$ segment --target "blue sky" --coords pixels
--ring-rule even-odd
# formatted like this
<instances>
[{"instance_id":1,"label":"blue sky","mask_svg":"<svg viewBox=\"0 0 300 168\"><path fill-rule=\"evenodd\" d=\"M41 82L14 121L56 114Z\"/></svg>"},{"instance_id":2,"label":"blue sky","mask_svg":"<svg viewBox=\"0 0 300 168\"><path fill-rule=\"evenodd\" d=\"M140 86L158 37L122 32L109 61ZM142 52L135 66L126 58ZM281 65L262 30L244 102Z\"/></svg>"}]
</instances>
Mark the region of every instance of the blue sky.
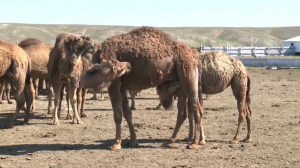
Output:
<instances>
[{"instance_id":1,"label":"blue sky","mask_svg":"<svg viewBox=\"0 0 300 168\"><path fill-rule=\"evenodd\" d=\"M117 25L140 26L173 27L242 27L271 27L294 26L300 26L300 19L299 21L300 12L299 8L300 4L300 0L1 0L0 11L0 23L22 23L45 24L81 24L104 25Z\"/></svg>"}]
</instances>

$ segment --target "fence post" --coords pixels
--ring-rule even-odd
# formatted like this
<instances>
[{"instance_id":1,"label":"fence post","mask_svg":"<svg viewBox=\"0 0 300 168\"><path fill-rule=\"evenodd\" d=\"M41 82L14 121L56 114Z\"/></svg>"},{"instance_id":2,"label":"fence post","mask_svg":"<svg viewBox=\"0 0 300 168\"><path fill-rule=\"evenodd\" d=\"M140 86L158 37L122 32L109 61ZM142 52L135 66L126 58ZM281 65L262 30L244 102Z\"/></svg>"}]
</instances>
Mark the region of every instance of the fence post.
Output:
<instances>
[{"instance_id":1,"label":"fence post","mask_svg":"<svg viewBox=\"0 0 300 168\"><path fill-rule=\"evenodd\" d=\"M267 56L271 55L269 53L269 47L267 47Z\"/></svg>"}]
</instances>

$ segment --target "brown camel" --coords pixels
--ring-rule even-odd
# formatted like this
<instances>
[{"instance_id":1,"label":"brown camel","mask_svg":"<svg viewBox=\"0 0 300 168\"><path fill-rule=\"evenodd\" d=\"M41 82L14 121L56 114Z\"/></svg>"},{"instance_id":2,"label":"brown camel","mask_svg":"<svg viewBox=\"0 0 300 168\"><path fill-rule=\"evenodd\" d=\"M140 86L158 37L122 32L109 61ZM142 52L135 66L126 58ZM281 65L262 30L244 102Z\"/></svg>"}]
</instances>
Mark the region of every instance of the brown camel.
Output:
<instances>
[{"instance_id":1,"label":"brown camel","mask_svg":"<svg viewBox=\"0 0 300 168\"><path fill-rule=\"evenodd\" d=\"M95 55L96 51L100 50L100 45L96 40L94 43L94 46L90 46L83 52L81 56L82 65L82 73L86 71L91 65L96 60L98 60ZM81 85L79 89L77 89L77 110L80 111L80 117L85 117L87 116L84 111L84 107L86 98L86 95L89 90L89 89L82 88ZM61 88L60 97L61 97L58 110L58 117L60 120L61 110L61 103L63 99L65 85L62 85ZM70 113L70 109L69 102L67 102L67 107L68 113L66 119L70 119L72 118L72 114ZM66 96L68 100L68 93ZM97 54L100 56L101 53ZM95 95L96 91L95 93L94 91L94 97Z\"/></svg>"},{"instance_id":2,"label":"brown camel","mask_svg":"<svg viewBox=\"0 0 300 168\"><path fill-rule=\"evenodd\" d=\"M113 150L121 149L121 131L122 113L128 124L130 132L130 141L128 146L134 146L138 145L132 119L131 111L128 104L128 99L126 93L127 90L141 90L157 86L171 79L178 79L183 92L178 98L178 113L183 115L186 107L186 99L188 99L188 108L195 116L196 129L193 143L187 146L189 149L198 149L199 137L202 145L204 141L204 135L201 116L203 111L198 99L198 76L199 72L197 67L198 61L194 58L192 50L184 44L174 40L167 34L157 29L150 27L143 27L132 30L128 33L115 36L107 39L101 44L102 56L103 59L109 60L118 65L122 61L130 63L131 67L130 73L124 75L119 78L114 78L110 76L102 76L108 73L101 69L101 64L97 66L99 71L89 71L83 75L81 80L83 87L93 88L108 80L112 81L108 88L114 114L114 118L116 126L116 135L115 144L110 148ZM183 116L180 115L174 132L177 132L183 123ZM170 140L169 145L176 141L176 134L173 134ZM112 71L118 71L118 68L113 68Z\"/></svg>"},{"instance_id":3,"label":"brown camel","mask_svg":"<svg viewBox=\"0 0 300 168\"><path fill-rule=\"evenodd\" d=\"M32 83L30 78L31 62L27 54L24 50L18 46L14 44L3 41L0 40L0 63L1 61L0 70L0 83L4 81L9 81L14 94L15 94L16 105L16 109L15 114L11 123L10 122L10 127L14 126L16 119L20 110L21 109L25 110L26 114L24 120L24 124L27 124L29 121L29 114L33 99L33 94L31 89L32 87ZM26 101L26 109L24 107Z\"/></svg>"},{"instance_id":4,"label":"brown camel","mask_svg":"<svg viewBox=\"0 0 300 168\"><path fill-rule=\"evenodd\" d=\"M223 92L227 87L231 86L233 93L237 102L237 106L239 114L237 131L235 136L231 143L238 143L239 141L240 126L242 121L246 119L247 123L247 137L242 141L247 142L251 142L251 121L250 94L250 78L245 67L242 62L237 59L232 57L224 52L216 51L211 52L207 52L197 55L198 61L201 62L202 68L201 84L202 86L202 93L207 94L215 94ZM178 90L169 91L169 88L173 88L180 85L177 81L172 81L172 83L166 83L161 86L157 88L160 99L167 101L171 101L170 96ZM191 114L189 118L190 128L189 138L190 140L193 130L193 117ZM200 101L202 99L201 94L199 94ZM201 67L199 65L199 70Z\"/></svg>"},{"instance_id":5,"label":"brown camel","mask_svg":"<svg viewBox=\"0 0 300 168\"><path fill-rule=\"evenodd\" d=\"M11 89L10 85L8 81L2 80L4 81L0 81L3 83L0 83L0 104L4 103L2 102L3 96L3 92L6 96L7 102L8 104L12 104L13 103L10 98L10 89Z\"/></svg>"},{"instance_id":6,"label":"brown camel","mask_svg":"<svg viewBox=\"0 0 300 168\"><path fill-rule=\"evenodd\" d=\"M27 53L31 60L32 64L31 74L30 75L33 79L33 84L35 91L35 99L38 99L39 91L42 88L38 88L39 82L43 82L45 79L47 82L48 74L47 66L49 59L49 55L50 51L53 47L52 45L46 44L45 44L41 41L35 38L27 38L20 42L18 45ZM35 108L35 102L33 102L33 107L32 112Z\"/></svg>"},{"instance_id":7,"label":"brown camel","mask_svg":"<svg viewBox=\"0 0 300 168\"><path fill-rule=\"evenodd\" d=\"M52 123L55 125L59 125L58 118L58 109L60 98L60 92L62 84L66 86L68 95L67 100L69 104L71 100L73 112L73 119L72 123L76 123L78 124L82 123L77 111L76 102L77 102L76 93L79 86L79 82L81 75L83 67L82 66L81 56L83 52L91 46L93 46L93 41L89 37L85 36L80 36L69 34L59 34L56 39L55 47L51 50L49 60L48 67L49 81L54 91L55 100L54 102L55 106L53 115L53 119ZM51 96L49 95L49 99L51 103Z\"/></svg>"}]
</instances>

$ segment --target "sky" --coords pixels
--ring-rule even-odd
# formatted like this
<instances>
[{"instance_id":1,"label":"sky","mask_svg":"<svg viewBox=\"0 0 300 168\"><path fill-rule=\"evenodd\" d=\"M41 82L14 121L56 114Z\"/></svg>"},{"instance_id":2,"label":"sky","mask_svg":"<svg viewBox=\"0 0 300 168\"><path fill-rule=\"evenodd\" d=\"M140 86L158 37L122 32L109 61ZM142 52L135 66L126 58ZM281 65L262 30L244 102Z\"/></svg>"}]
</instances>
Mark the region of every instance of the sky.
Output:
<instances>
[{"instance_id":1,"label":"sky","mask_svg":"<svg viewBox=\"0 0 300 168\"><path fill-rule=\"evenodd\" d=\"M100 25L144 26L167 27L275 27L300 26L300 12L299 8L300 4L300 0L1 0L0 11L0 23L20 23L43 24L75 24Z\"/></svg>"}]
</instances>

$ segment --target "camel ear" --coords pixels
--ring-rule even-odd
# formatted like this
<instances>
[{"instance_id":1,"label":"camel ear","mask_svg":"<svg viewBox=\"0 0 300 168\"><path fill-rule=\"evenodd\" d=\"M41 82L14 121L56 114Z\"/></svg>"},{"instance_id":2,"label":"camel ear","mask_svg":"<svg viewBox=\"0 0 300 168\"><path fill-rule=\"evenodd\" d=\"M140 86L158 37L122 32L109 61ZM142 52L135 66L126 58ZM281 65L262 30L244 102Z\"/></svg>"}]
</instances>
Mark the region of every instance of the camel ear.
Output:
<instances>
[{"instance_id":1,"label":"camel ear","mask_svg":"<svg viewBox=\"0 0 300 168\"><path fill-rule=\"evenodd\" d=\"M179 82L175 81L173 81L168 87L168 92L171 94L175 93L180 87L180 86Z\"/></svg>"}]
</instances>

